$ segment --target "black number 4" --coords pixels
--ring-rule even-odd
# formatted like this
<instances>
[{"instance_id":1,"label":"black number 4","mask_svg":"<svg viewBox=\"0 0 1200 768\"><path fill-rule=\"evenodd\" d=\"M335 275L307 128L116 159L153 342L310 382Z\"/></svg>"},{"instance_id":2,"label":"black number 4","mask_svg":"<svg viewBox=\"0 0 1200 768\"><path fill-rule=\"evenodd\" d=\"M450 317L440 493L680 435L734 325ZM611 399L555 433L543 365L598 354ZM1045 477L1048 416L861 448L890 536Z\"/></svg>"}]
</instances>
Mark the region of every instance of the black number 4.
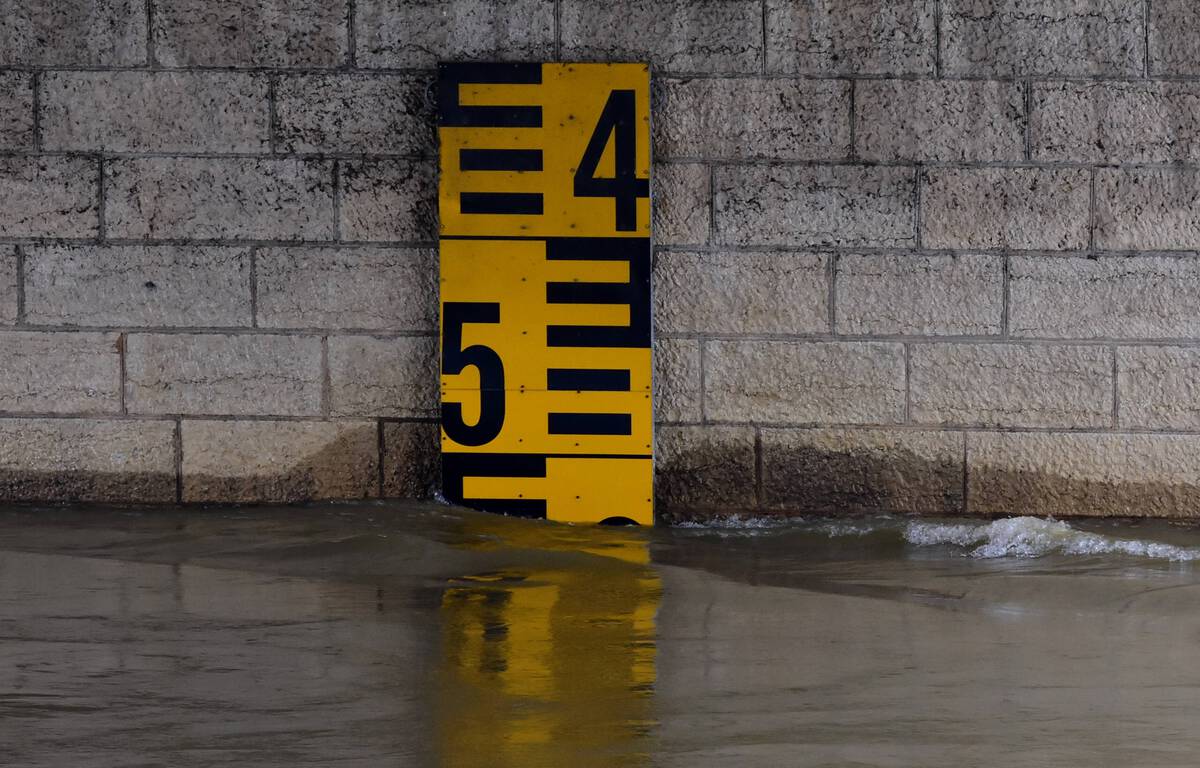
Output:
<instances>
[{"instance_id":1,"label":"black number 4","mask_svg":"<svg viewBox=\"0 0 1200 768\"><path fill-rule=\"evenodd\" d=\"M442 403L442 427L449 438L460 445L477 446L490 442L498 436L503 426L505 415L504 369L501 359L492 348L478 344L462 349L462 334L464 323L499 323L501 306L497 303L473 302L445 302L443 309L443 338L442 373L449 375L460 374L466 367L473 366L479 371L480 387L480 416L475 425L465 424L461 403Z\"/></svg>"},{"instance_id":2,"label":"black number 4","mask_svg":"<svg viewBox=\"0 0 1200 768\"><path fill-rule=\"evenodd\" d=\"M616 204L616 231L633 231L637 229L637 198L649 198L649 180L636 178L637 137L635 92L631 90L613 90L609 97L583 155L574 177L574 196L579 197L612 197ZM597 178L596 172L611 134L615 139L615 178Z\"/></svg>"}]
</instances>

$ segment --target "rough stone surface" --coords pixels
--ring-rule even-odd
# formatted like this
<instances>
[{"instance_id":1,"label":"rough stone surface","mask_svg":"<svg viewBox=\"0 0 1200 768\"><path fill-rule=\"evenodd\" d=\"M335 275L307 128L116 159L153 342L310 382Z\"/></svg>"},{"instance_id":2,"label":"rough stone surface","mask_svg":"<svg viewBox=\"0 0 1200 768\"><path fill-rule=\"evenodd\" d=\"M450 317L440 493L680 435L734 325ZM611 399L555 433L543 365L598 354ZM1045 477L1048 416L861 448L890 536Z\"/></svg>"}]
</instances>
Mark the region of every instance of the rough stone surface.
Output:
<instances>
[{"instance_id":1,"label":"rough stone surface","mask_svg":"<svg viewBox=\"0 0 1200 768\"><path fill-rule=\"evenodd\" d=\"M328 354L330 381L330 414L335 417L377 416L392 417L427 417L435 415L438 401L438 372L436 339L425 336L382 339L364 336L330 337Z\"/></svg>"},{"instance_id":2,"label":"rough stone surface","mask_svg":"<svg viewBox=\"0 0 1200 768\"><path fill-rule=\"evenodd\" d=\"M0 359L4 360L3 373L0 377L0 412L31 414L119 414L121 410L120 379L120 344L118 335L109 333L68 333L0 332Z\"/></svg>"},{"instance_id":3,"label":"rough stone surface","mask_svg":"<svg viewBox=\"0 0 1200 768\"><path fill-rule=\"evenodd\" d=\"M333 153L430 155L436 152L436 122L431 94L433 81L429 76L353 75L330 75L288 76L280 80L277 90L276 118L278 127L277 143L282 151L304 153Z\"/></svg>"},{"instance_id":4,"label":"rough stone surface","mask_svg":"<svg viewBox=\"0 0 1200 768\"><path fill-rule=\"evenodd\" d=\"M652 174L654 191L652 231L655 243L665 245L700 245L708 243L711 226L711 177L708 165L685 163L674 164L655 164Z\"/></svg>"},{"instance_id":5,"label":"rough stone surface","mask_svg":"<svg viewBox=\"0 0 1200 768\"><path fill-rule=\"evenodd\" d=\"M751 427L662 426L656 432L656 506L661 511L730 510L747 509L756 506L756 467L755 432Z\"/></svg>"},{"instance_id":6,"label":"rough stone surface","mask_svg":"<svg viewBox=\"0 0 1200 768\"><path fill-rule=\"evenodd\" d=\"M0 66L138 66L147 62L146 6L143 0L0 0Z\"/></svg>"},{"instance_id":7,"label":"rough stone surface","mask_svg":"<svg viewBox=\"0 0 1200 768\"><path fill-rule=\"evenodd\" d=\"M109 421L85 419L0 419L0 498L10 501L66 501L168 503L175 500L176 483L173 445L175 426L172 422L144 421Z\"/></svg>"},{"instance_id":8,"label":"rough stone surface","mask_svg":"<svg viewBox=\"0 0 1200 768\"><path fill-rule=\"evenodd\" d=\"M435 330L438 320L438 272L436 252L430 249L342 248L287 248L261 250L257 256L257 309L259 326L267 328L308 328L398 330Z\"/></svg>"},{"instance_id":9,"label":"rough stone surface","mask_svg":"<svg viewBox=\"0 0 1200 768\"><path fill-rule=\"evenodd\" d=\"M980 515L1127 516L1142 517L1196 517L1200 506L1200 436L1174 435L1071 433L988 433L967 435L969 513Z\"/></svg>"},{"instance_id":10,"label":"rough stone surface","mask_svg":"<svg viewBox=\"0 0 1200 768\"><path fill-rule=\"evenodd\" d=\"M130 334L127 339L126 370L126 404L130 413L167 415L320 416L322 389L321 339L308 336L198 334Z\"/></svg>"},{"instance_id":11,"label":"rough stone surface","mask_svg":"<svg viewBox=\"0 0 1200 768\"><path fill-rule=\"evenodd\" d=\"M1113 418L1113 352L1105 347L992 344L924 344L912 346L910 366L911 419L916 423L955 426L1012 427L1111 427Z\"/></svg>"},{"instance_id":12,"label":"rough stone surface","mask_svg":"<svg viewBox=\"0 0 1200 768\"><path fill-rule=\"evenodd\" d=\"M659 79L654 127L654 150L658 157L700 157L718 159L761 159L794 160L838 159L848 157L850 144L849 83L836 80L750 80L743 78L714 79Z\"/></svg>"},{"instance_id":13,"label":"rough stone surface","mask_svg":"<svg viewBox=\"0 0 1200 768\"><path fill-rule=\"evenodd\" d=\"M716 242L729 245L839 246L906 246L914 243L914 172L907 168L846 166L824 167L782 166L721 166L715 170L714 210Z\"/></svg>"},{"instance_id":14,"label":"rough stone surface","mask_svg":"<svg viewBox=\"0 0 1200 768\"><path fill-rule=\"evenodd\" d=\"M856 153L867 161L968 162L1016 161L1024 158L1025 109L1023 88L1019 83L991 81L884 80L861 80L856 85Z\"/></svg>"},{"instance_id":15,"label":"rough stone surface","mask_svg":"<svg viewBox=\"0 0 1200 768\"><path fill-rule=\"evenodd\" d=\"M908 514L954 515L963 512L963 479L964 435L952 432L848 429L763 429L762 436L763 505L771 508L839 515L849 512L884 511Z\"/></svg>"},{"instance_id":16,"label":"rough stone surface","mask_svg":"<svg viewBox=\"0 0 1200 768\"><path fill-rule=\"evenodd\" d=\"M823 255L788 252L688 252L666 251L656 255L653 283L657 326L667 333L784 333L789 334L824 333L829 331L827 257Z\"/></svg>"},{"instance_id":17,"label":"rough stone surface","mask_svg":"<svg viewBox=\"0 0 1200 768\"><path fill-rule=\"evenodd\" d=\"M761 71L763 58L762 13L761 3L750 0L621 0L599 4L593 0L563 0L561 9L562 55L566 61L649 61L658 71L677 72L757 73Z\"/></svg>"},{"instance_id":18,"label":"rough stone surface","mask_svg":"<svg viewBox=\"0 0 1200 768\"><path fill-rule=\"evenodd\" d=\"M99 177L97 162L90 158L52 156L46 157L0 156L0 237L25 238L53 237L78 238L94 237L98 233L99 221L98 185Z\"/></svg>"},{"instance_id":19,"label":"rough stone surface","mask_svg":"<svg viewBox=\"0 0 1200 768\"><path fill-rule=\"evenodd\" d=\"M836 264L836 329L838 333L856 335L994 335L1001 333L1004 301L1004 262L1000 256L973 254L952 255L888 254L844 254L838 256Z\"/></svg>"},{"instance_id":20,"label":"rough stone surface","mask_svg":"<svg viewBox=\"0 0 1200 768\"><path fill-rule=\"evenodd\" d=\"M1193 169L1099 169L1096 178L1096 219L1094 237L1096 248L1108 250L1183 250L1200 249L1200 172Z\"/></svg>"},{"instance_id":21,"label":"rough stone surface","mask_svg":"<svg viewBox=\"0 0 1200 768\"><path fill-rule=\"evenodd\" d=\"M248 327L251 323L250 256L248 249L186 246L82 246L26 247L25 252L25 307L27 323L46 326L221 327Z\"/></svg>"},{"instance_id":22,"label":"rough stone surface","mask_svg":"<svg viewBox=\"0 0 1200 768\"><path fill-rule=\"evenodd\" d=\"M1007 169L999 168L965 169L944 168L927 170L922 193L922 233L924 246L934 248L995 248L1050 250L1080 250L1087 247L1090 197L1090 178L1087 170L1028 168Z\"/></svg>"},{"instance_id":23,"label":"rough stone surface","mask_svg":"<svg viewBox=\"0 0 1200 768\"><path fill-rule=\"evenodd\" d=\"M269 149L269 106L268 83L265 77L237 73L161 72L64 72L47 74L42 81L42 104L41 127L44 147L48 150L106 152L175 152L194 153L219 152L262 153Z\"/></svg>"},{"instance_id":24,"label":"rough stone surface","mask_svg":"<svg viewBox=\"0 0 1200 768\"><path fill-rule=\"evenodd\" d=\"M1168 430L1175 429L1200 430L1200 349L1168 346L1142 346L1138 347L1119 347L1117 351L1119 422L1120 426L1128 428Z\"/></svg>"},{"instance_id":25,"label":"rough stone surface","mask_svg":"<svg viewBox=\"0 0 1200 768\"><path fill-rule=\"evenodd\" d=\"M805 0L766 0L767 42L767 71L773 73L930 75L934 74L936 55L935 0Z\"/></svg>"},{"instance_id":26,"label":"rough stone surface","mask_svg":"<svg viewBox=\"0 0 1200 768\"><path fill-rule=\"evenodd\" d=\"M705 350L705 405L708 418L719 421L752 422L768 424L878 424L901 423L904 418L905 382L904 348L901 344L848 342L842 343L807 343L776 341L709 341Z\"/></svg>"},{"instance_id":27,"label":"rough stone surface","mask_svg":"<svg viewBox=\"0 0 1200 768\"><path fill-rule=\"evenodd\" d=\"M25 72L9 71L0 73L0 150L17 150L32 149L34 142L33 76Z\"/></svg>"},{"instance_id":28,"label":"rough stone surface","mask_svg":"<svg viewBox=\"0 0 1200 768\"><path fill-rule=\"evenodd\" d=\"M357 0L355 20L357 62L360 66L380 68L431 68L439 61L552 60L554 53L554 2L550 0Z\"/></svg>"},{"instance_id":29,"label":"rough stone surface","mask_svg":"<svg viewBox=\"0 0 1200 768\"><path fill-rule=\"evenodd\" d=\"M654 413L656 422L696 422L702 419L701 404L702 395L701 386L700 341L693 339L672 339L659 337L655 342L654 359Z\"/></svg>"},{"instance_id":30,"label":"rough stone surface","mask_svg":"<svg viewBox=\"0 0 1200 768\"><path fill-rule=\"evenodd\" d=\"M172 0L155 3L153 19L156 59L165 66L237 67L338 67L347 60L347 0L290 0L284 3L259 0Z\"/></svg>"},{"instance_id":31,"label":"rough stone surface","mask_svg":"<svg viewBox=\"0 0 1200 768\"><path fill-rule=\"evenodd\" d=\"M1159 256L1076 258L1013 257L1010 262L1009 328L1012 335L1043 338L1200 339L1200 263L1189 254L1178 258Z\"/></svg>"},{"instance_id":32,"label":"rough stone surface","mask_svg":"<svg viewBox=\"0 0 1200 768\"><path fill-rule=\"evenodd\" d=\"M1166 75L1189 76L1200 75L1200 7L1191 0L1154 0L1149 5L1149 68L1151 76Z\"/></svg>"},{"instance_id":33,"label":"rough stone surface","mask_svg":"<svg viewBox=\"0 0 1200 768\"><path fill-rule=\"evenodd\" d=\"M347 240L377 241L429 242L437 237L437 170L431 162L402 160L367 160L341 163L340 169L341 207L340 222L342 237Z\"/></svg>"},{"instance_id":34,"label":"rough stone surface","mask_svg":"<svg viewBox=\"0 0 1200 768\"><path fill-rule=\"evenodd\" d=\"M183 501L188 502L292 502L326 499L372 498L378 495L379 465L377 424L370 422L185 421L182 425L182 447Z\"/></svg>"},{"instance_id":35,"label":"rough stone surface","mask_svg":"<svg viewBox=\"0 0 1200 768\"><path fill-rule=\"evenodd\" d=\"M945 0L942 4L942 73L947 75L994 76L1141 76L1144 67L1145 47L1142 3L1125 0Z\"/></svg>"},{"instance_id":36,"label":"rough stone surface","mask_svg":"<svg viewBox=\"0 0 1200 768\"><path fill-rule=\"evenodd\" d=\"M383 496L394 498L432 498L440 487L440 429L437 423L423 422L383 423Z\"/></svg>"},{"instance_id":37,"label":"rough stone surface","mask_svg":"<svg viewBox=\"0 0 1200 768\"><path fill-rule=\"evenodd\" d=\"M18 318L18 265L17 250L15 246L0 246L0 325L10 325L16 322Z\"/></svg>"},{"instance_id":38,"label":"rough stone surface","mask_svg":"<svg viewBox=\"0 0 1200 768\"><path fill-rule=\"evenodd\" d=\"M113 160L107 167L107 202L105 214L109 237L141 239L174 238L215 239L308 240L330 239L334 233L334 184L332 164L326 161L286 159L155 158Z\"/></svg>"}]
</instances>

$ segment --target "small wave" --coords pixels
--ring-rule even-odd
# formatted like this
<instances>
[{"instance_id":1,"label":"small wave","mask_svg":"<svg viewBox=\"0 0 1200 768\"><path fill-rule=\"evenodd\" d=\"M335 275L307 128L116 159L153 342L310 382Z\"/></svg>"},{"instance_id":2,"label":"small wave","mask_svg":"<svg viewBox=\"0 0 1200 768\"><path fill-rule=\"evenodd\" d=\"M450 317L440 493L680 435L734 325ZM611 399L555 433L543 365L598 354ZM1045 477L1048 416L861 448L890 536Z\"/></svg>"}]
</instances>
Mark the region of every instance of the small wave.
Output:
<instances>
[{"instance_id":1,"label":"small wave","mask_svg":"<svg viewBox=\"0 0 1200 768\"><path fill-rule=\"evenodd\" d=\"M701 520L683 520L672 523L671 527L683 529L709 529L752 530L780 528L794 524L797 520L784 517L750 517L734 515L719 515Z\"/></svg>"},{"instance_id":2,"label":"small wave","mask_svg":"<svg viewBox=\"0 0 1200 768\"><path fill-rule=\"evenodd\" d=\"M1031 558L1056 553L1071 555L1120 554L1173 561L1200 561L1200 549L1180 547L1159 542L1119 539L1074 528L1064 522L1032 517L1017 517L981 524L954 524L923 522L910 522L903 535L909 543L919 546L953 545L970 549L969 556L980 558L1018 557Z\"/></svg>"}]
</instances>

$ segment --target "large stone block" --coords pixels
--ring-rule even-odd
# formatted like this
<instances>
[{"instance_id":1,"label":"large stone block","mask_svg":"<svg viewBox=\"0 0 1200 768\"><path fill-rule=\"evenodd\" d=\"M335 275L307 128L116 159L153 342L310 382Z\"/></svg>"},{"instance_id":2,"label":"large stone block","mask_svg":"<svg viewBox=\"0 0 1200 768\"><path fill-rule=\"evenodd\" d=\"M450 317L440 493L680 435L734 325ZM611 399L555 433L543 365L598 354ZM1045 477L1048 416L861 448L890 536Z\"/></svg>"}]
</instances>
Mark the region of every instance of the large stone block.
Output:
<instances>
[{"instance_id":1,"label":"large stone block","mask_svg":"<svg viewBox=\"0 0 1200 768\"><path fill-rule=\"evenodd\" d=\"M654 119L655 153L660 157L724 159L829 160L846 158L850 150L849 85L847 81L730 78L726 79L661 79L657 81L659 98Z\"/></svg>"},{"instance_id":2,"label":"large stone block","mask_svg":"<svg viewBox=\"0 0 1200 768\"><path fill-rule=\"evenodd\" d=\"M700 245L708 243L711 226L711 175L708 165L690 163L677 164L656 164L653 169L653 237L656 244L673 245Z\"/></svg>"},{"instance_id":3,"label":"large stone block","mask_svg":"<svg viewBox=\"0 0 1200 768\"><path fill-rule=\"evenodd\" d=\"M236 73L200 72L102 72L50 72L42 79L41 102L41 127L44 148L51 150L105 152L262 153L269 148L270 118L268 83L265 77Z\"/></svg>"},{"instance_id":4,"label":"large stone block","mask_svg":"<svg viewBox=\"0 0 1200 768\"><path fill-rule=\"evenodd\" d=\"M1020 83L992 81L897 80L861 80L856 85L856 151L861 158L868 161L969 162L1014 161L1024 159L1025 110L1023 89Z\"/></svg>"},{"instance_id":5,"label":"large stone block","mask_svg":"<svg viewBox=\"0 0 1200 768\"><path fill-rule=\"evenodd\" d=\"M436 339L427 336L403 337L384 339L362 336L341 336L329 338L328 360L330 380L330 414L334 417L429 417L436 414L438 399L438 368Z\"/></svg>"},{"instance_id":6,"label":"large stone block","mask_svg":"<svg viewBox=\"0 0 1200 768\"><path fill-rule=\"evenodd\" d=\"M1001 256L973 254L937 255L901 254L842 254L836 260L836 329L838 333L856 335L992 335L1001 333L1004 299L1004 262Z\"/></svg>"},{"instance_id":7,"label":"large stone block","mask_svg":"<svg viewBox=\"0 0 1200 768\"><path fill-rule=\"evenodd\" d=\"M902 344L862 342L828 343L804 343L781 341L708 341L705 350L705 414L712 420L777 424L831 423L836 424L898 424L904 420L905 382L905 356Z\"/></svg>"},{"instance_id":8,"label":"large stone block","mask_svg":"<svg viewBox=\"0 0 1200 768\"><path fill-rule=\"evenodd\" d=\"M1188 435L1066 433L988 433L967 435L969 513L979 515L1128 516L1144 517L1196 517L1200 508L1200 437Z\"/></svg>"},{"instance_id":9,"label":"large stone block","mask_svg":"<svg viewBox=\"0 0 1200 768\"><path fill-rule=\"evenodd\" d=\"M1141 76L1144 67L1145 47L1142 3L1123 0L944 0L942 7L942 73L949 75L984 76Z\"/></svg>"},{"instance_id":10,"label":"large stone block","mask_svg":"<svg viewBox=\"0 0 1200 768\"><path fill-rule=\"evenodd\" d=\"M698 422L702 419L701 402L702 397L701 382L701 341L693 339L679 339L659 338L655 340L654 359L654 414L656 422Z\"/></svg>"},{"instance_id":11,"label":"large stone block","mask_svg":"<svg viewBox=\"0 0 1200 768\"><path fill-rule=\"evenodd\" d=\"M176 246L87 246L25 247L25 301L27 321L33 325L167 327L249 327L251 323L250 262L248 249Z\"/></svg>"},{"instance_id":12,"label":"large stone block","mask_svg":"<svg viewBox=\"0 0 1200 768\"><path fill-rule=\"evenodd\" d=\"M4 360L3 374L0 378L0 412L38 414L117 414L121 412L119 335L111 333L76 333L0 332L0 359Z\"/></svg>"},{"instance_id":13,"label":"large stone block","mask_svg":"<svg viewBox=\"0 0 1200 768\"><path fill-rule=\"evenodd\" d=\"M724 166L716 168L714 198L716 243L731 245L832 246L904 246L914 244L915 177L911 169L892 167L831 166L827 167L781 166Z\"/></svg>"},{"instance_id":14,"label":"large stone block","mask_svg":"<svg viewBox=\"0 0 1200 768\"><path fill-rule=\"evenodd\" d=\"M668 333L791 333L825 333L829 332L827 259L826 255L789 252L690 252L665 251L656 254L654 274L654 296L657 327Z\"/></svg>"},{"instance_id":15,"label":"large stone block","mask_svg":"<svg viewBox=\"0 0 1200 768\"><path fill-rule=\"evenodd\" d=\"M32 149L34 144L34 117L32 75L26 72L9 71L0 73L0 150L19 150Z\"/></svg>"},{"instance_id":16,"label":"large stone block","mask_svg":"<svg viewBox=\"0 0 1200 768\"><path fill-rule=\"evenodd\" d=\"M771 73L927 75L934 74L936 57L935 0L779 0L766 0L767 71Z\"/></svg>"},{"instance_id":17,"label":"large stone block","mask_svg":"<svg viewBox=\"0 0 1200 768\"><path fill-rule=\"evenodd\" d=\"M1153 76L1173 75L1180 76L1200 75L1200 7L1192 0L1153 0L1149 5L1149 74Z\"/></svg>"},{"instance_id":18,"label":"large stone block","mask_svg":"<svg viewBox=\"0 0 1200 768\"><path fill-rule=\"evenodd\" d=\"M347 422L199 421L185 420L182 425L182 450L183 498L185 502L293 502L326 499L356 499L377 497L379 484L378 424L371 422Z\"/></svg>"},{"instance_id":19,"label":"large stone block","mask_svg":"<svg viewBox=\"0 0 1200 768\"><path fill-rule=\"evenodd\" d=\"M1137 347L1117 347L1119 425L1126 428L1165 430L1200 430L1200 349L1168 346L1141 346Z\"/></svg>"},{"instance_id":20,"label":"large stone block","mask_svg":"<svg viewBox=\"0 0 1200 768\"><path fill-rule=\"evenodd\" d=\"M438 424L430 422L383 423L383 496L391 498L412 498L421 499L432 498L440 489L440 428Z\"/></svg>"},{"instance_id":21,"label":"large stone block","mask_svg":"<svg viewBox=\"0 0 1200 768\"><path fill-rule=\"evenodd\" d=\"M334 234L334 182L331 162L290 159L198 158L140 158L113 160L107 167L106 227L109 237L134 239L157 238L299 240L331 239Z\"/></svg>"},{"instance_id":22,"label":"large stone block","mask_svg":"<svg viewBox=\"0 0 1200 768\"><path fill-rule=\"evenodd\" d=\"M763 57L762 4L749 0L620 0L616 2L598 3L593 0L563 0L561 12L562 56L566 61L647 61L658 70L671 72L756 73L761 71Z\"/></svg>"},{"instance_id":23,"label":"large stone block","mask_svg":"<svg viewBox=\"0 0 1200 768\"><path fill-rule=\"evenodd\" d=\"M1194 169L1114 169L1097 170L1096 187L1095 247L1105 250L1185 250L1200 249L1200 173Z\"/></svg>"},{"instance_id":24,"label":"large stone block","mask_svg":"<svg viewBox=\"0 0 1200 768\"><path fill-rule=\"evenodd\" d=\"M711 510L741 510L757 507L755 431L748 427L689 426L663 426L656 430L656 507L674 518L687 518L690 511Z\"/></svg>"},{"instance_id":25,"label":"large stone block","mask_svg":"<svg viewBox=\"0 0 1200 768\"><path fill-rule=\"evenodd\" d=\"M437 238L438 225L436 168L432 162L403 160L365 160L342 163L340 167L341 208L340 223L343 239L354 241L376 241L430 242Z\"/></svg>"},{"instance_id":26,"label":"large stone block","mask_svg":"<svg viewBox=\"0 0 1200 768\"><path fill-rule=\"evenodd\" d=\"M99 174L97 162L91 158L53 156L47 157L9 156L0 158L0 237L19 238L81 238L96 237L99 226Z\"/></svg>"},{"instance_id":27,"label":"large stone block","mask_svg":"<svg viewBox=\"0 0 1200 768\"><path fill-rule=\"evenodd\" d=\"M850 512L889 512L909 514L951 515L964 512L964 435L955 432L848 429L763 429L762 436L763 505L770 508L838 515Z\"/></svg>"},{"instance_id":28,"label":"large stone block","mask_svg":"<svg viewBox=\"0 0 1200 768\"><path fill-rule=\"evenodd\" d=\"M334 67L345 63L348 53L347 0L293 0L283 3L254 0L172 0L155 3L153 17L156 60L167 67Z\"/></svg>"},{"instance_id":29,"label":"large stone block","mask_svg":"<svg viewBox=\"0 0 1200 768\"><path fill-rule=\"evenodd\" d=\"M993 248L1052 250L1080 250L1087 247L1090 198L1090 177L1087 169L991 168L969 169L943 168L927 170L922 195L922 225L923 243L926 247L952 249Z\"/></svg>"},{"instance_id":30,"label":"large stone block","mask_svg":"<svg viewBox=\"0 0 1200 768\"><path fill-rule=\"evenodd\" d=\"M257 309L259 326L269 328L304 328L402 330L434 330L438 321L438 272L436 252L430 249L334 248L261 249L257 256Z\"/></svg>"},{"instance_id":31,"label":"large stone block","mask_svg":"<svg viewBox=\"0 0 1200 768\"><path fill-rule=\"evenodd\" d=\"M0 246L0 325L13 325L18 319L19 300L18 287L18 263L17 250L15 246Z\"/></svg>"},{"instance_id":32,"label":"large stone block","mask_svg":"<svg viewBox=\"0 0 1200 768\"><path fill-rule=\"evenodd\" d=\"M914 423L952 426L1021 427L1111 427L1113 419L1113 351L1099 346L965 344L921 344L912 346L910 366L910 414Z\"/></svg>"},{"instance_id":33,"label":"large stone block","mask_svg":"<svg viewBox=\"0 0 1200 768\"><path fill-rule=\"evenodd\" d=\"M321 340L311 336L192 334L131 334L127 339L126 403L130 413L142 414L262 416L315 416L321 413L322 389Z\"/></svg>"},{"instance_id":34,"label":"large stone block","mask_svg":"<svg viewBox=\"0 0 1200 768\"><path fill-rule=\"evenodd\" d=\"M172 422L149 421L112 421L77 419L0 419L0 498L9 501L62 501L168 503L175 500L176 480L173 446L175 426Z\"/></svg>"},{"instance_id":35,"label":"large stone block","mask_svg":"<svg viewBox=\"0 0 1200 768\"><path fill-rule=\"evenodd\" d=\"M284 76L277 87L277 141L281 151L307 153L434 154L436 149L436 123L431 96L432 81L428 76L392 75L330 75Z\"/></svg>"},{"instance_id":36,"label":"large stone block","mask_svg":"<svg viewBox=\"0 0 1200 768\"><path fill-rule=\"evenodd\" d=\"M147 63L146 4L141 0L0 0L0 66L84 67L89 66L137 66Z\"/></svg>"},{"instance_id":37,"label":"large stone block","mask_svg":"<svg viewBox=\"0 0 1200 768\"><path fill-rule=\"evenodd\" d=\"M1161 256L1078 258L1013 257L1010 261L1009 329L1013 336L1050 338L1113 339L1200 339L1200 263L1188 254L1180 258Z\"/></svg>"},{"instance_id":38,"label":"large stone block","mask_svg":"<svg viewBox=\"0 0 1200 768\"><path fill-rule=\"evenodd\" d=\"M359 66L377 68L432 68L439 60L550 60L554 57L555 11L553 0L358 0L355 13L356 55Z\"/></svg>"}]
</instances>

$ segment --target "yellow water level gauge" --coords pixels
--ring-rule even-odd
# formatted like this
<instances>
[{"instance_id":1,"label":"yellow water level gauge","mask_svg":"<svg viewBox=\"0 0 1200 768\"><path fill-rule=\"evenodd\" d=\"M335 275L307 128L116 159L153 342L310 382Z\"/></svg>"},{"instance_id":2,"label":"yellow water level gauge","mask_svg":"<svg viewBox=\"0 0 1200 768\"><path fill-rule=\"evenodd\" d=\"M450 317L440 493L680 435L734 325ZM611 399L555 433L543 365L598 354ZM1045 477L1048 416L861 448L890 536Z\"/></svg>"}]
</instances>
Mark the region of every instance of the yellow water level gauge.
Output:
<instances>
[{"instance_id":1,"label":"yellow water level gauge","mask_svg":"<svg viewBox=\"0 0 1200 768\"><path fill-rule=\"evenodd\" d=\"M625 519L642 524L652 523L653 455L651 305L649 70L645 64L450 63L439 66L442 491L449 500L479 509L570 522L600 522Z\"/></svg>"}]
</instances>

